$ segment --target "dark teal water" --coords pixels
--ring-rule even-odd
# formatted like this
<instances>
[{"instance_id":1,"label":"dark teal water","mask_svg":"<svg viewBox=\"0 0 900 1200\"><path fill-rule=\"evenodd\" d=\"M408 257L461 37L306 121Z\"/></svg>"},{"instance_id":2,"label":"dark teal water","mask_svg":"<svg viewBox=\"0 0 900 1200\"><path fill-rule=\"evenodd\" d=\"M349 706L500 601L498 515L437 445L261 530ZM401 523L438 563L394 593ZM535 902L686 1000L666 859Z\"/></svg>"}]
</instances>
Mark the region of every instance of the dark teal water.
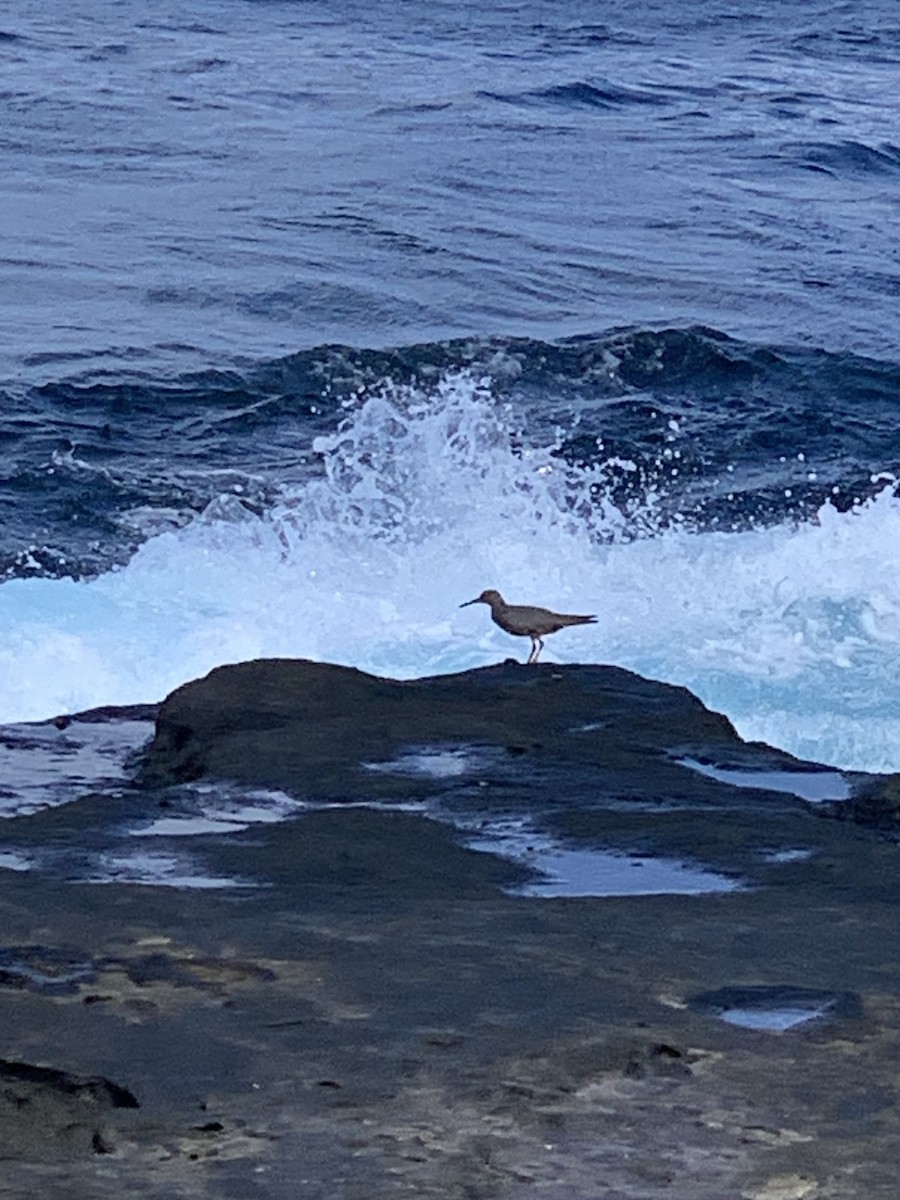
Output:
<instances>
[{"instance_id":1,"label":"dark teal water","mask_svg":"<svg viewBox=\"0 0 900 1200\"><path fill-rule=\"evenodd\" d=\"M328 344L401 353L404 370L490 357L447 339L523 339L523 428L582 400L616 398L564 439L565 453L590 458L596 434L652 472L660 438L653 411L684 418L692 443L690 480L674 484L668 508L726 523L802 510L835 487L857 496L872 473L894 469L899 351L897 233L900 192L900 25L893 4L791 3L654 3L364 4L195 2L187 5L10 2L0 22L0 152L4 193L0 240L0 557L6 571L89 571L126 556L135 542L121 514L158 506L179 520L237 482L260 504L307 468L309 439L332 419ZM733 514L713 480L729 462L739 475ZM397 371L394 357L366 356L365 386ZM799 452L815 462L816 487L792 466ZM710 329L674 342L659 330ZM616 359L606 377L601 357L608 344ZM585 353L556 343L584 336Z\"/></svg>"}]
</instances>

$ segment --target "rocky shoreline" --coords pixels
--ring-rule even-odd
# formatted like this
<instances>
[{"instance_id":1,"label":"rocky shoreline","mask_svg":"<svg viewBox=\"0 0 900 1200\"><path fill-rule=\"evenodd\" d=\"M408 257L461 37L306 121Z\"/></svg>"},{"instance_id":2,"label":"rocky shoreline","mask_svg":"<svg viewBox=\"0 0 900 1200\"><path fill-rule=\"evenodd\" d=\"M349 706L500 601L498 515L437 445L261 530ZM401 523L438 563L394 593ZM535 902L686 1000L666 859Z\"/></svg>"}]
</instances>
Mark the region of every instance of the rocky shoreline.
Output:
<instances>
[{"instance_id":1,"label":"rocky shoreline","mask_svg":"<svg viewBox=\"0 0 900 1200\"><path fill-rule=\"evenodd\" d=\"M68 799L8 817L0 850L23 868L0 871L4 939L0 952L0 1196L337 1198L391 1200L395 1197L678 1200L894 1200L900 1128L895 1082L900 1040L896 781L839 774L740 740L728 722L684 691L608 667L511 664L403 684L324 664L275 660L224 667L172 694L157 709L108 710L0 734L14 761L82 763L88 732L152 731L153 739L128 771L67 776ZM151 842L157 858L188 846L203 871L180 886L152 886L96 864L122 862ZM641 893L633 880L659 861L680 862L721 882L690 894ZM534 890L547 862L571 853L594 872L568 894ZM631 894L603 894L606 854L629 866Z\"/></svg>"}]
</instances>

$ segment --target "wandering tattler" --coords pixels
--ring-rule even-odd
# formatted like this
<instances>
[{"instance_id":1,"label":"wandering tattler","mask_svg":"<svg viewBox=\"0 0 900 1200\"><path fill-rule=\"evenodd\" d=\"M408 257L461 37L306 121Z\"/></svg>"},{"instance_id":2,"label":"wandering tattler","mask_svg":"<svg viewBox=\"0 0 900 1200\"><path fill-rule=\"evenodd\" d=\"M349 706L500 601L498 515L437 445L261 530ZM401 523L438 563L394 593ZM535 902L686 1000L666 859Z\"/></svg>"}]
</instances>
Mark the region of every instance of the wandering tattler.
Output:
<instances>
[{"instance_id":1,"label":"wandering tattler","mask_svg":"<svg viewBox=\"0 0 900 1200\"><path fill-rule=\"evenodd\" d=\"M543 646L543 637L569 626L596 622L596 616L560 614L540 607L507 604L497 590L488 589L472 600L461 605L462 608L478 602L490 605L492 620L505 631L516 636L530 636L532 647L527 663L535 663Z\"/></svg>"}]
</instances>

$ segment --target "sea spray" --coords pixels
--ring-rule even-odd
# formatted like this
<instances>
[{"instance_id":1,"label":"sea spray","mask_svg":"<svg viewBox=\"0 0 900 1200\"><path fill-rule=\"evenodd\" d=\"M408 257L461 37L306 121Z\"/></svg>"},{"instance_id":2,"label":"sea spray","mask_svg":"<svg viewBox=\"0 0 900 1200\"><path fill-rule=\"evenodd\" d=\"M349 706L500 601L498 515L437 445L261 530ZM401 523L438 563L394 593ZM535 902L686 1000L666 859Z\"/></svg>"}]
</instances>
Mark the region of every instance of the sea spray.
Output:
<instances>
[{"instance_id":1,"label":"sea spray","mask_svg":"<svg viewBox=\"0 0 900 1200\"><path fill-rule=\"evenodd\" d=\"M274 655L311 657L400 678L470 668L525 651L477 610L457 607L486 587L498 587L509 600L599 614L596 627L570 630L546 648L547 661L611 662L692 688L709 705L728 714L743 733L840 767L870 769L900 768L900 716L894 686L900 642L900 585L890 557L900 534L900 505L888 480L877 496L845 513L825 504L814 520L734 532L691 532L659 517L654 493L626 513L612 499L613 483L629 465L615 458L582 468L557 453L562 435L538 443L518 429L513 408L496 401L486 381L466 373L449 375L430 388L386 384L354 399L337 428L314 443L322 473L304 485L284 487L276 503L259 514L233 496L222 497L191 523L147 540L124 567L90 581L16 579L0 586L0 721L35 719L98 705L152 700L223 662Z\"/></svg>"}]
</instances>

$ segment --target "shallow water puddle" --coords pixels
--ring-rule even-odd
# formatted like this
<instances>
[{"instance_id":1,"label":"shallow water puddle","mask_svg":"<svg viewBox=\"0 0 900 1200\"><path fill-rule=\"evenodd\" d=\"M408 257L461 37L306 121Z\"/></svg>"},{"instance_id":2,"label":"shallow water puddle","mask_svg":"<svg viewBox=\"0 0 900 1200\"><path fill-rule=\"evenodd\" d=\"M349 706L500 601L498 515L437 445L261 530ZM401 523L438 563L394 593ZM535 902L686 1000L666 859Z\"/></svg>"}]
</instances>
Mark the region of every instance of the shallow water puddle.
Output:
<instances>
[{"instance_id":1,"label":"shallow water puddle","mask_svg":"<svg viewBox=\"0 0 900 1200\"><path fill-rule=\"evenodd\" d=\"M380 773L431 777L437 779L458 777L474 769L478 764L478 757L473 747L423 747L419 749L404 752L395 759L381 762L363 762L363 767L368 770Z\"/></svg>"},{"instance_id":2,"label":"shallow water puddle","mask_svg":"<svg viewBox=\"0 0 900 1200\"><path fill-rule=\"evenodd\" d=\"M33 865L31 859L15 851L0 851L0 870L26 871L30 870Z\"/></svg>"},{"instance_id":3,"label":"shallow water puddle","mask_svg":"<svg viewBox=\"0 0 900 1200\"><path fill-rule=\"evenodd\" d=\"M722 1020L730 1024L745 1028L775 1032L782 1032L825 1015L827 1008L809 1009L800 1008L760 1009L734 1007L723 1011L720 1015Z\"/></svg>"},{"instance_id":4,"label":"shallow water puddle","mask_svg":"<svg viewBox=\"0 0 900 1200\"><path fill-rule=\"evenodd\" d=\"M225 786L195 786L181 790L186 802L196 804L198 810L159 818L127 830L131 836L184 837L241 832L254 825L278 823L309 807L307 803L292 797L281 791L256 790L242 794L243 798L239 799Z\"/></svg>"},{"instance_id":5,"label":"shallow water puddle","mask_svg":"<svg viewBox=\"0 0 900 1200\"><path fill-rule=\"evenodd\" d=\"M736 880L678 859L626 854L597 849L570 849L530 830L523 821L489 823L481 827L478 836L465 841L469 848L509 858L535 871L540 877L530 882L504 889L511 894L544 898L563 897L602 897L671 894L703 894L737 891L742 885Z\"/></svg>"},{"instance_id":6,"label":"shallow water puddle","mask_svg":"<svg viewBox=\"0 0 900 1200\"><path fill-rule=\"evenodd\" d=\"M830 771L815 772L791 771L761 771L742 769L721 768L689 758L678 759L679 763L708 777L723 783L739 787L752 788L792 794L810 803L822 803L848 800L851 794L850 785L841 773Z\"/></svg>"},{"instance_id":7,"label":"shallow water puddle","mask_svg":"<svg viewBox=\"0 0 900 1200\"><path fill-rule=\"evenodd\" d=\"M689 1007L716 1017L729 1024L746 1029L778 1033L785 1032L812 1022L834 1017L858 1017L861 1009L858 997L852 993L840 993L799 987L770 986L730 987L692 997Z\"/></svg>"},{"instance_id":8,"label":"shallow water puddle","mask_svg":"<svg viewBox=\"0 0 900 1200\"><path fill-rule=\"evenodd\" d=\"M128 831L131 836L184 837L240 832L248 828L248 824L244 822L232 821L222 817L196 815L181 817L167 817L158 819L145 826Z\"/></svg>"},{"instance_id":9,"label":"shallow water puddle","mask_svg":"<svg viewBox=\"0 0 900 1200\"><path fill-rule=\"evenodd\" d=\"M764 851L761 856L763 862L774 864L785 864L807 861L814 857L816 851L810 848L790 847L784 849Z\"/></svg>"},{"instance_id":10,"label":"shallow water puddle","mask_svg":"<svg viewBox=\"0 0 900 1200\"><path fill-rule=\"evenodd\" d=\"M514 889L517 894L544 897L577 896L627 896L661 894L698 894L733 891L740 886L733 880L677 860L616 855L610 852L556 850L543 853L534 865L543 873L544 879Z\"/></svg>"},{"instance_id":11,"label":"shallow water puddle","mask_svg":"<svg viewBox=\"0 0 900 1200\"><path fill-rule=\"evenodd\" d=\"M214 889L259 886L252 883L228 877L207 876L188 859L159 853L138 853L125 855L102 855L95 871L85 877L84 882L99 884L119 883L192 889Z\"/></svg>"},{"instance_id":12,"label":"shallow water puddle","mask_svg":"<svg viewBox=\"0 0 900 1200\"><path fill-rule=\"evenodd\" d=\"M148 741L154 730L153 722L134 720L102 721L73 721L60 730L53 722L7 726L0 729L0 778L16 781L13 787L0 790L0 817L11 817L70 802L80 794L103 787L125 785L129 780L126 764L131 755Z\"/></svg>"}]
</instances>

